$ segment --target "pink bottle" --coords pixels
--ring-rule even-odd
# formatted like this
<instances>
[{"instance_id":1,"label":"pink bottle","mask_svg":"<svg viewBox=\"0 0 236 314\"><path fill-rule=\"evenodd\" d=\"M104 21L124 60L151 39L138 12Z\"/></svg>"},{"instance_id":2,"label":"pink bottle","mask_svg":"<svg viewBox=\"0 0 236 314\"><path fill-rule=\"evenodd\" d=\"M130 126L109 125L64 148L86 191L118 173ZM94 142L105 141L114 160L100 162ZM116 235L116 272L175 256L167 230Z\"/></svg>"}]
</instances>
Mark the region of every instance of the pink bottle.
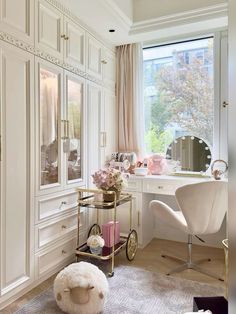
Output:
<instances>
[{"instance_id":1,"label":"pink bottle","mask_svg":"<svg viewBox=\"0 0 236 314\"><path fill-rule=\"evenodd\" d=\"M102 235L105 242L105 247L111 247L113 246L114 238L114 225L113 221L111 221L107 223L102 225ZM120 241L120 223L117 221L115 224L115 244L119 243Z\"/></svg>"},{"instance_id":2,"label":"pink bottle","mask_svg":"<svg viewBox=\"0 0 236 314\"><path fill-rule=\"evenodd\" d=\"M151 173L153 175L158 175L162 174L166 171L167 167L167 163L165 158L161 155L157 154L153 154L148 160L148 169Z\"/></svg>"}]
</instances>

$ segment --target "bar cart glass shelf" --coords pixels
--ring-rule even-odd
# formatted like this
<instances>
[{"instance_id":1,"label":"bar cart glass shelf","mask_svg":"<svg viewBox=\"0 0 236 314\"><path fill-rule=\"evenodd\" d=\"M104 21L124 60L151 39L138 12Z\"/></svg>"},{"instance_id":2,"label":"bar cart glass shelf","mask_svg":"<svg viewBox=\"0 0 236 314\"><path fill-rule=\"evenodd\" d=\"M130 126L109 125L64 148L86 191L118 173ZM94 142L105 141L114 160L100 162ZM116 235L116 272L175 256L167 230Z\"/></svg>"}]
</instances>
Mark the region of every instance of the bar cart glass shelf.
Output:
<instances>
[{"instance_id":1,"label":"bar cart glass shelf","mask_svg":"<svg viewBox=\"0 0 236 314\"><path fill-rule=\"evenodd\" d=\"M111 260L111 269L107 276L114 276L114 261L115 255L119 253L122 249L126 249L126 256L129 261L131 261L134 259L138 246L138 236L136 230L132 228L132 195L128 193L121 193L118 200L115 191L107 191L91 189L85 189L79 188L78 191L79 196L78 199L78 223L77 246L75 254L78 260L79 256L90 258L93 258L105 261L107 260ZM130 216L129 231L128 235L124 235L120 236L120 242L116 244L113 243L113 247L103 247L100 255L92 254L89 248L86 243L79 245L79 241L80 209L82 207L92 208L96 209L97 222L91 226L88 233L88 237L91 235L101 235L101 229L99 225L99 214L100 210L112 210L113 214L113 221L116 222L117 212L117 207L125 203L129 203L129 210ZM109 202L103 202L103 194L109 194L113 195L113 201ZM114 230L114 240L115 238L115 229L116 223L113 228Z\"/></svg>"}]
</instances>

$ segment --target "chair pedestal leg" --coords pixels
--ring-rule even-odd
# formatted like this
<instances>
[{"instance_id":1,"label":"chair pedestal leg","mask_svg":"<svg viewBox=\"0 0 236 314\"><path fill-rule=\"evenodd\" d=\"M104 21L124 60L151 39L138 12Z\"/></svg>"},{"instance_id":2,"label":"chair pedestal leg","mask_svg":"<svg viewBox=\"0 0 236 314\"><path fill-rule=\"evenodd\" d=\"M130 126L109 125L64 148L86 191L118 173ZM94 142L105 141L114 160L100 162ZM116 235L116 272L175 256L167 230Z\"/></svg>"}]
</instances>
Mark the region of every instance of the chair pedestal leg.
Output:
<instances>
[{"instance_id":1,"label":"chair pedestal leg","mask_svg":"<svg viewBox=\"0 0 236 314\"><path fill-rule=\"evenodd\" d=\"M198 264L197 265L204 262L208 262L206 261L210 262L212 260L209 258L204 258L194 261L194 264Z\"/></svg>"},{"instance_id":2,"label":"chair pedestal leg","mask_svg":"<svg viewBox=\"0 0 236 314\"><path fill-rule=\"evenodd\" d=\"M177 257L167 255L163 254L162 256L163 258L167 258L180 262L185 263L173 269L166 274L169 275L183 271L187 269L192 269L199 272L219 280L222 281L224 281L224 279L210 271L204 269L198 266L198 264L199 264L206 261L211 261L211 259L209 258L205 258L192 262L192 235L188 235L188 256L187 261L181 259Z\"/></svg>"},{"instance_id":3,"label":"chair pedestal leg","mask_svg":"<svg viewBox=\"0 0 236 314\"><path fill-rule=\"evenodd\" d=\"M164 257L162 258L166 258L174 260L179 262L186 263L186 261L185 260L178 257L168 255L164 254L160 256Z\"/></svg>"},{"instance_id":4,"label":"chair pedestal leg","mask_svg":"<svg viewBox=\"0 0 236 314\"><path fill-rule=\"evenodd\" d=\"M188 263L184 263L184 264L173 269L168 273L165 275L172 275L170 274L181 272L187 269L188 269Z\"/></svg>"},{"instance_id":5,"label":"chair pedestal leg","mask_svg":"<svg viewBox=\"0 0 236 314\"><path fill-rule=\"evenodd\" d=\"M224 281L224 279L210 271L204 269L195 264L193 264L192 267L192 269L201 273L209 276L219 280L222 281Z\"/></svg>"}]
</instances>

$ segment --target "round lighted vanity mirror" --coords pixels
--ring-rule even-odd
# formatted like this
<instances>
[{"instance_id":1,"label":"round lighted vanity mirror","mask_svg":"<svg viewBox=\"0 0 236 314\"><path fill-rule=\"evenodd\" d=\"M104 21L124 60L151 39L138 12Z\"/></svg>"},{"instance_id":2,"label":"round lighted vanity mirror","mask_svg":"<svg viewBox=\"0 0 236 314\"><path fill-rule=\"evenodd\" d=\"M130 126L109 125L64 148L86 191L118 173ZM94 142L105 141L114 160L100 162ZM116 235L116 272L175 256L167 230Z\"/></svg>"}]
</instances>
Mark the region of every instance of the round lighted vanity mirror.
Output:
<instances>
[{"instance_id":1,"label":"round lighted vanity mirror","mask_svg":"<svg viewBox=\"0 0 236 314\"><path fill-rule=\"evenodd\" d=\"M205 172L209 167L211 163L211 159L212 159L210 147L206 143L205 141L197 137L193 136L183 136L175 139L168 147L166 153L166 158L176 161L179 161L179 165L182 171L201 172Z\"/></svg>"}]
</instances>

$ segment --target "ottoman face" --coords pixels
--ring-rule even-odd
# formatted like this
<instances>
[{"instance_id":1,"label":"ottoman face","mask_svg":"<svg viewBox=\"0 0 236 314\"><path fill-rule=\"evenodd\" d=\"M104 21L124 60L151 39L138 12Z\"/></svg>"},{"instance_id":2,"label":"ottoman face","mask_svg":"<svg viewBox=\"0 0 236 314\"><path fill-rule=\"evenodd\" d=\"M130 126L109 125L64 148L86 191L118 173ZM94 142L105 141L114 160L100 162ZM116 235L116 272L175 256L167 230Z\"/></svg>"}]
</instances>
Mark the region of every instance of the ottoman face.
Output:
<instances>
[{"instance_id":1,"label":"ottoman face","mask_svg":"<svg viewBox=\"0 0 236 314\"><path fill-rule=\"evenodd\" d=\"M57 304L62 311L69 314L91 314L98 313L103 311L104 304L108 293L108 284L107 279L103 272L96 266L89 263L83 262L75 263L68 266L61 271L57 276L54 281L54 293Z\"/></svg>"},{"instance_id":2,"label":"ottoman face","mask_svg":"<svg viewBox=\"0 0 236 314\"><path fill-rule=\"evenodd\" d=\"M220 296L218 297L194 297L193 304L193 310L194 312L198 312L200 310L208 310L212 311L213 314L228 314L228 303L227 301L224 297Z\"/></svg>"}]
</instances>

